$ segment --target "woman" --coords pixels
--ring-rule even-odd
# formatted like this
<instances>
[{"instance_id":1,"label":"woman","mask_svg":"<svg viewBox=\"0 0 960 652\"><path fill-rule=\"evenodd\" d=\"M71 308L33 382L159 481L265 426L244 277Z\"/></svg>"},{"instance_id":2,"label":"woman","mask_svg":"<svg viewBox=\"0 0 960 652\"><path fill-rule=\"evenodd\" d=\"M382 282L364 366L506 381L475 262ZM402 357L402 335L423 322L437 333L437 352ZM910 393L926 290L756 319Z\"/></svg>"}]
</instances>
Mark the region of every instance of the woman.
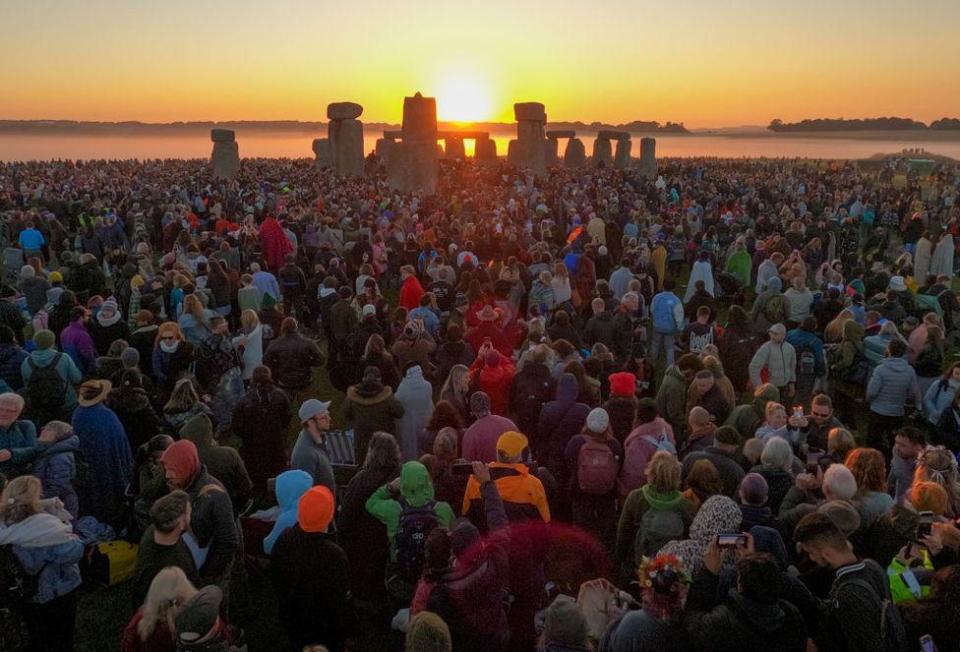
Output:
<instances>
[{"instance_id":1,"label":"woman","mask_svg":"<svg viewBox=\"0 0 960 652\"><path fill-rule=\"evenodd\" d=\"M742 519L742 513L738 505L728 496L716 495L709 498L702 506L694 518L689 530L689 539L667 543L659 554L674 554L695 577L703 566L703 559L709 545L714 542L718 534L738 534ZM733 563L733 553L724 559L728 566Z\"/></svg>"},{"instance_id":2,"label":"woman","mask_svg":"<svg viewBox=\"0 0 960 652\"><path fill-rule=\"evenodd\" d=\"M169 652L175 649L175 618L182 608L197 592L180 567L172 566L160 571L151 582L144 604L137 610L121 635L121 652Z\"/></svg>"},{"instance_id":3,"label":"woman","mask_svg":"<svg viewBox=\"0 0 960 652\"><path fill-rule=\"evenodd\" d=\"M471 374L470 370L466 365L458 364L452 367L441 389L440 400L448 402L455 408L460 415L464 424L470 424L473 420L469 408Z\"/></svg>"},{"instance_id":4,"label":"woman","mask_svg":"<svg viewBox=\"0 0 960 652\"><path fill-rule=\"evenodd\" d=\"M475 353L471 345L463 339L463 329L454 323L447 327L445 342L439 345L434 354L434 358L437 368L437 378L446 379L453 366L459 364L468 366L475 360Z\"/></svg>"},{"instance_id":5,"label":"woman","mask_svg":"<svg viewBox=\"0 0 960 652\"><path fill-rule=\"evenodd\" d=\"M850 452L845 461L845 465L851 472L856 480L857 492L853 502L861 517L861 528L866 531L882 516L890 511L895 503L887 491L887 477L885 460L882 453L872 448L859 448Z\"/></svg>"},{"instance_id":6,"label":"woman","mask_svg":"<svg viewBox=\"0 0 960 652\"><path fill-rule=\"evenodd\" d=\"M768 483L768 498L767 505L775 515L779 512L781 504L787 493L794 484L794 477L791 471L793 466L794 458L791 444L781 437L771 437L764 445L760 459L761 464L752 468L749 472L761 474Z\"/></svg>"},{"instance_id":7,"label":"woman","mask_svg":"<svg viewBox=\"0 0 960 652\"><path fill-rule=\"evenodd\" d=\"M401 381L394 357L387 349L386 343L381 335L373 334L367 339L364 355L358 366L361 370L369 366L376 366L380 371L384 383L396 391Z\"/></svg>"},{"instance_id":8,"label":"woman","mask_svg":"<svg viewBox=\"0 0 960 652\"><path fill-rule=\"evenodd\" d=\"M95 317L91 319L90 330L94 345L99 355L104 356L108 355L108 351L113 343L119 340L126 341L130 334L127 322L122 319L122 315L115 300L111 298L105 301L101 306Z\"/></svg>"},{"instance_id":9,"label":"woman","mask_svg":"<svg viewBox=\"0 0 960 652\"><path fill-rule=\"evenodd\" d=\"M425 379L422 369L416 364L411 364L407 368L395 394L396 399L402 407L402 416L396 419L395 430L405 461L417 459L419 455L419 439L433 412L433 392L431 383Z\"/></svg>"},{"instance_id":10,"label":"woman","mask_svg":"<svg viewBox=\"0 0 960 652\"><path fill-rule=\"evenodd\" d=\"M609 416L603 408L594 408L587 416L583 430L567 443L564 453L567 468L571 470L569 494L573 524L594 533L609 550L613 547L618 494L617 479L623 455L622 446L613 435L609 425Z\"/></svg>"},{"instance_id":11,"label":"woman","mask_svg":"<svg viewBox=\"0 0 960 652\"><path fill-rule=\"evenodd\" d=\"M37 652L74 649L74 634L78 594L76 590L82 582L78 563L84 553L84 546L66 521L43 511L41 503L42 482L34 476L25 475L12 479L4 489L0 501L0 545L10 545L15 561L29 579L26 583L22 614L28 630L29 649Z\"/></svg>"},{"instance_id":12,"label":"woman","mask_svg":"<svg viewBox=\"0 0 960 652\"><path fill-rule=\"evenodd\" d=\"M554 264L553 276L550 283L553 293L554 302L557 307L561 307L566 310L571 308L572 291L569 272L566 266L561 260Z\"/></svg>"},{"instance_id":13,"label":"woman","mask_svg":"<svg viewBox=\"0 0 960 652\"><path fill-rule=\"evenodd\" d=\"M884 359L885 355L886 349L891 340L898 339L906 343L906 341L900 334L895 322L891 321L887 321L882 325L878 334L861 338L863 343L864 350L864 354L871 367L875 367ZM846 331L847 327L845 324L844 339L846 342Z\"/></svg>"},{"instance_id":14,"label":"woman","mask_svg":"<svg viewBox=\"0 0 960 652\"><path fill-rule=\"evenodd\" d=\"M732 305L729 310L727 326L718 341L718 348L721 352L723 368L727 377L737 393L742 393L746 388L749 381L749 364L759 345L758 339L751 324L747 313L740 305Z\"/></svg>"},{"instance_id":15,"label":"woman","mask_svg":"<svg viewBox=\"0 0 960 652\"><path fill-rule=\"evenodd\" d=\"M178 433L185 423L198 414L204 414L213 419L213 411L201 399L193 382L190 378L183 378L176 383L169 399L163 407L162 415L163 423L170 432Z\"/></svg>"},{"instance_id":16,"label":"woman","mask_svg":"<svg viewBox=\"0 0 960 652\"><path fill-rule=\"evenodd\" d=\"M175 322L165 322L158 328L152 356L152 368L157 381L157 387L160 392L159 403L165 403L169 398L174 386L184 375L188 373L195 356L195 348L191 343L186 341L179 325Z\"/></svg>"},{"instance_id":17,"label":"woman","mask_svg":"<svg viewBox=\"0 0 960 652\"><path fill-rule=\"evenodd\" d=\"M245 383L249 383L253 375L254 369L262 364L263 354L263 329L256 311L247 309L241 312L240 319L241 326L240 334L233 338L232 342L234 347L239 351L242 357L242 377Z\"/></svg>"},{"instance_id":18,"label":"woman","mask_svg":"<svg viewBox=\"0 0 960 652\"><path fill-rule=\"evenodd\" d=\"M918 352L913 364L921 394L925 395L927 391L941 376L944 364L946 346L942 327L935 325L928 325L926 341Z\"/></svg>"},{"instance_id":19,"label":"woman","mask_svg":"<svg viewBox=\"0 0 960 652\"><path fill-rule=\"evenodd\" d=\"M340 495L340 511L337 520L337 528L339 540L349 561L351 584L360 609L375 609L386 597L384 572L389 552L389 543L385 526L365 509L366 502L376 489L387 484L400 475L400 450L395 438L387 432L378 431L371 437L366 456L360 469Z\"/></svg>"},{"instance_id":20,"label":"woman","mask_svg":"<svg viewBox=\"0 0 960 652\"><path fill-rule=\"evenodd\" d=\"M827 324L824 330L824 343L829 344L839 343L842 339L844 330L844 325L846 322L854 319L854 313L849 309L843 309L838 315Z\"/></svg>"},{"instance_id":21,"label":"woman","mask_svg":"<svg viewBox=\"0 0 960 652\"><path fill-rule=\"evenodd\" d=\"M214 315L213 311L205 309L199 296L195 292L184 297L182 314L178 317L178 323L186 340L195 346L202 344L211 335L210 318Z\"/></svg>"},{"instance_id":22,"label":"woman","mask_svg":"<svg viewBox=\"0 0 960 652\"><path fill-rule=\"evenodd\" d=\"M208 267L207 288L211 294L211 299L210 304L213 311L221 316L226 317L230 314L232 307L232 286L221 261L214 258L208 261Z\"/></svg>"},{"instance_id":23,"label":"woman","mask_svg":"<svg viewBox=\"0 0 960 652\"><path fill-rule=\"evenodd\" d=\"M456 435L456 442L460 442L465 428L462 416L454 405L448 401L442 400L436 404L429 422L425 427L419 438L419 454L432 453L434 448L434 443L439 432L446 427L452 429Z\"/></svg>"},{"instance_id":24,"label":"woman","mask_svg":"<svg viewBox=\"0 0 960 652\"><path fill-rule=\"evenodd\" d=\"M950 409L955 402L957 392L960 388L960 362L956 362L935 382L931 383L924 394L923 405L923 413L928 423L935 428L939 423L942 414ZM956 421L953 429L960 433L960 421ZM960 412L956 415L960 418Z\"/></svg>"},{"instance_id":25,"label":"woman","mask_svg":"<svg viewBox=\"0 0 960 652\"><path fill-rule=\"evenodd\" d=\"M254 369L249 389L234 409L232 420L234 433L243 441L240 452L256 491L264 490L269 478L274 477L286 467L288 430L291 420L291 407L288 395L274 385L270 369L264 365Z\"/></svg>"},{"instance_id":26,"label":"woman","mask_svg":"<svg viewBox=\"0 0 960 652\"><path fill-rule=\"evenodd\" d=\"M944 514L950 518L955 518L960 515L960 475L958 471L957 460L952 451L940 446L930 446L919 456L914 474L914 484L921 482L935 482L945 489L949 497L949 507Z\"/></svg>"},{"instance_id":27,"label":"woman","mask_svg":"<svg viewBox=\"0 0 960 652\"><path fill-rule=\"evenodd\" d=\"M696 511L711 497L717 495L723 495L724 488L717 469L709 459L700 459L693 464L685 478L683 495Z\"/></svg>"},{"instance_id":28,"label":"woman","mask_svg":"<svg viewBox=\"0 0 960 652\"><path fill-rule=\"evenodd\" d=\"M131 450L136 451L139 447L147 442L160 431L161 423L159 418L150 402L150 398L143 387L142 377L138 369L130 369L123 372L122 379L120 385L110 391L106 401L108 407L115 412L129 438Z\"/></svg>"}]
</instances>

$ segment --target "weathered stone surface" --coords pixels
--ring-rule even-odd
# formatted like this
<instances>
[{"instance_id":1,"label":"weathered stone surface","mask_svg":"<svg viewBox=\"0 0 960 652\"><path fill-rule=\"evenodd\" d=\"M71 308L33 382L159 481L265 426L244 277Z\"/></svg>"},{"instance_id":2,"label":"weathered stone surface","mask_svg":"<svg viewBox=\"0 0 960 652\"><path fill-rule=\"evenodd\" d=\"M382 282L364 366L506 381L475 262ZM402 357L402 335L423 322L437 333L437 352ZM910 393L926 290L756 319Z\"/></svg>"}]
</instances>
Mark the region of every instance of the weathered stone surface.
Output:
<instances>
[{"instance_id":1,"label":"weathered stone surface","mask_svg":"<svg viewBox=\"0 0 960 652\"><path fill-rule=\"evenodd\" d=\"M511 139L508 143L507 162L513 165L517 165L519 152L518 141L515 139Z\"/></svg>"},{"instance_id":2,"label":"weathered stone surface","mask_svg":"<svg viewBox=\"0 0 960 652\"><path fill-rule=\"evenodd\" d=\"M431 97L424 97L418 92L412 97L404 97L402 136L403 140L408 143L428 142L435 143L437 138L436 99Z\"/></svg>"},{"instance_id":3,"label":"weathered stone surface","mask_svg":"<svg viewBox=\"0 0 960 652\"><path fill-rule=\"evenodd\" d=\"M331 166L331 161L329 145L329 140L326 138L313 139L312 146L312 150L315 155L315 165L317 169L324 169Z\"/></svg>"},{"instance_id":4,"label":"weathered stone surface","mask_svg":"<svg viewBox=\"0 0 960 652\"><path fill-rule=\"evenodd\" d=\"M383 138L390 140L397 140L402 139L403 135L402 130L385 130L383 133Z\"/></svg>"},{"instance_id":5,"label":"weathered stone surface","mask_svg":"<svg viewBox=\"0 0 960 652\"><path fill-rule=\"evenodd\" d=\"M332 140L333 164L334 171L340 176L353 177L363 176L364 161L363 128L361 121L353 119L331 121L336 125L335 131L336 135Z\"/></svg>"},{"instance_id":6,"label":"weathered stone surface","mask_svg":"<svg viewBox=\"0 0 960 652\"><path fill-rule=\"evenodd\" d=\"M429 195L436 192L438 171L437 144L433 142L419 143L400 142L396 144L387 164L389 182L391 187L402 192L422 191Z\"/></svg>"},{"instance_id":7,"label":"weathered stone surface","mask_svg":"<svg viewBox=\"0 0 960 652\"><path fill-rule=\"evenodd\" d=\"M575 130L547 130L545 134L547 138L557 139L560 138L575 138L576 134Z\"/></svg>"},{"instance_id":8,"label":"weathered stone surface","mask_svg":"<svg viewBox=\"0 0 960 652\"><path fill-rule=\"evenodd\" d=\"M496 142L489 138L481 138L476 140L475 147L475 157L476 161L484 164L491 163L495 163L497 160Z\"/></svg>"},{"instance_id":9,"label":"weathered stone surface","mask_svg":"<svg viewBox=\"0 0 960 652\"><path fill-rule=\"evenodd\" d=\"M211 142L235 142L235 132L232 130L219 128L211 129Z\"/></svg>"},{"instance_id":10,"label":"weathered stone surface","mask_svg":"<svg viewBox=\"0 0 960 652\"><path fill-rule=\"evenodd\" d=\"M620 169L625 169L629 167L631 161L630 156L632 145L632 141L629 139L624 139L622 138L616 141L616 147L614 159L614 166Z\"/></svg>"},{"instance_id":11,"label":"weathered stone surface","mask_svg":"<svg viewBox=\"0 0 960 652\"><path fill-rule=\"evenodd\" d=\"M545 106L541 103L537 102L526 102L522 103L514 103L515 120L519 122L522 121L538 121L544 123L546 122Z\"/></svg>"},{"instance_id":12,"label":"weathered stone surface","mask_svg":"<svg viewBox=\"0 0 960 652\"><path fill-rule=\"evenodd\" d=\"M463 139L458 137L449 137L445 139L445 158L453 160L464 160L466 157L464 143Z\"/></svg>"},{"instance_id":13,"label":"weathered stone surface","mask_svg":"<svg viewBox=\"0 0 960 652\"><path fill-rule=\"evenodd\" d=\"M611 142L608 138L599 135L594 142L593 151L593 164L596 166L603 165L608 166L612 165L613 160Z\"/></svg>"},{"instance_id":14,"label":"weathered stone surface","mask_svg":"<svg viewBox=\"0 0 960 652\"><path fill-rule=\"evenodd\" d=\"M331 120L340 120L357 119L362 115L363 107L357 103L349 102L337 102L328 104L327 111L327 118Z\"/></svg>"},{"instance_id":15,"label":"weathered stone surface","mask_svg":"<svg viewBox=\"0 0 960 652\"><path fill-rule=\"evenodd\" d=\"M631 138L629 132L617 130L600 130L597 135L597 138L603 138L611 140L627 139Z\"/></svg>"},{"instance_id":16,"label":"weathered stone surface","mask_svg":"<svg viewBox=\"0 0 960 652\"><path fill-rule=\"evenodd\" d=\"M642 175L648 178L653 178L657 176L656 146L656 142L655 138L649 137L641 138L640 149L640 155L639 170Z\"/></svg>"},{"instance_id":17,"label":"weathered stone surface","mask_svg":"<svg viewBox=\"0 0 960 652\"><path fill-rule=\"evenodd\" d=\"M544 148L544 158L546 166L556 166L558 163L558 140L554 138L549 138L545 141Z\"/></svg>"},{"instance_id":18,"label":"weathered stone surface","mask_svg":"<svg viewBox=\"0 0 960 652\"><path fill-rule=\"evenodd\" d=\"M233 179L239 171L240 164L238 144L234 141L215 141L213 148L211 158L213 173L216 178L227 179Z\"/></svg>"},{"instance_id":19,"label":"weathered stone surface","mask_svg":"<svg viewBox=\"0 0 960 652\"><path fill-rule=\"evenodd\" d=\"M517 165L523 168L532 170L540 175L546 172L546 145L547 141L544 135L544 122L532 120L523 120L517 123Z\"/></svg>"},{"instance_id":20,"label":"weathered stone surface","mask_svg":"<svg viewBox=\"0 0 960 652\"><path fill-rule=\"evenodd\" d=\"M568 142L565 150L564 159L564 166L570 168L578 168L586 166L587 162L584 144L579 138L571 138Z\"/></svg>"},{"instance_id":21,"label":"weathered stone surface","mask_svg":"<svg viewBox=\"0 0 960 652\"><path fill-rule=\"evenodd\" d=\"M383 164L388 166L391 158L398 144L394 139L381 138L376 141L375 148L375 155Z\"/></svg>"}]
</instances>

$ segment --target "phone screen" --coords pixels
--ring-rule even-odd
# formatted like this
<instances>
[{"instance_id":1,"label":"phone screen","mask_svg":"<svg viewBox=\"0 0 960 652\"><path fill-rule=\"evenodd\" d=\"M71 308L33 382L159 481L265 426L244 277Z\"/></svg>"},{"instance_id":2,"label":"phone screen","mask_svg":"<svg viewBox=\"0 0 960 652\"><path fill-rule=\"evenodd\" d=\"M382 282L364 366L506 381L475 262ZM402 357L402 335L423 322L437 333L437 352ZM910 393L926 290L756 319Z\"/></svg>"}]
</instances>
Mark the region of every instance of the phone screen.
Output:
<instances>
[{"instance_id":1,"label":"phone screen","mask_svg":"<svg viewBox=\"0 0 960 652\"><path fill-rule=\"evenodd\" d=\"M746 544L746 536L742 534L719 534L717 537L717 545L720 547L738 547Z\"/></svg>"},{"instance_id":2,"label":"phone screen","mask_svg":"<svg viewBox=\"0 0 960 652\"><path fill-rule=\"evenodd\" d=\"M919 640L922 652L937 652L937 648L933 639L930 635L923 635Z\"/></svg>"}]
</instances>

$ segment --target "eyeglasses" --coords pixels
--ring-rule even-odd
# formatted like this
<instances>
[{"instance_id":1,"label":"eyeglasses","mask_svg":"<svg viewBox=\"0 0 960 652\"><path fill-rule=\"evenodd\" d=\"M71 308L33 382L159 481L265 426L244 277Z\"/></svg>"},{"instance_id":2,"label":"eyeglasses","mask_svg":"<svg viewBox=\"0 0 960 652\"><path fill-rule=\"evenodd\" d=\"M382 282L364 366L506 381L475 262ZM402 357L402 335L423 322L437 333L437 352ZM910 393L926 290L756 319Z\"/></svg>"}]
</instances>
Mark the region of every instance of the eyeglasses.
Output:
<instances>
[{"instance_id":1,"label":"eyeglasses","mask_svg":"<svg viewBox=\"0 0 960 652\"><path fill-rule=\"evenodd\" d=\"M812 412L812 416L814 417L823 418L828 418L832 415L828 413L822 413Z\"/></svg>"}]
</instances>

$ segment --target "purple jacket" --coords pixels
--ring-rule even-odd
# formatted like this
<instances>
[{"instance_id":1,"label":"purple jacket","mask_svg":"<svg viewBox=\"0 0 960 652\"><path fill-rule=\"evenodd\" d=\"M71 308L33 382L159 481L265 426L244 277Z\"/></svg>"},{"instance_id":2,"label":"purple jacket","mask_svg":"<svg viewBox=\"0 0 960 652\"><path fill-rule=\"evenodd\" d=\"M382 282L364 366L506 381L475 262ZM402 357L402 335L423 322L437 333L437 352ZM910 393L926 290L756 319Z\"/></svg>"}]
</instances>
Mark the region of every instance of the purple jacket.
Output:
<instances>
[{"instance_id":1,"label":"purple jacket","mask_svg":"<svg viewBox=\"0 0 960 652\"><path fill-rule=\"evenodd\" d=\"M83 375L93 369L97 355L92 337L89 332L79 319L71 322L60 334L61 349L70 356Z\"/></svg>"}]
</instances>

